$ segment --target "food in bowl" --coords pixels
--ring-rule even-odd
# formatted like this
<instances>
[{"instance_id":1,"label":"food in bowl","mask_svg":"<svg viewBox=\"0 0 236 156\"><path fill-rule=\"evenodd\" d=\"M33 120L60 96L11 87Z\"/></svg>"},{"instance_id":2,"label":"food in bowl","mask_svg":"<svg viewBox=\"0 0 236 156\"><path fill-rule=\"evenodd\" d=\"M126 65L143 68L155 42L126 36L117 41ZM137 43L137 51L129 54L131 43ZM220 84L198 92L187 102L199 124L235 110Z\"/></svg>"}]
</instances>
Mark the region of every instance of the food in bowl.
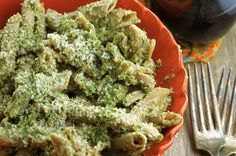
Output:
<instances>
[{"instance_id":1,"label":"food in bowl","mask_svg":"<svg viewBox=\"0 0 236 156\"><path fill-rule=\"evenodd\" d=\"M141 155L151 144L160 142L163 138L162 129L176 125L182 120L181 115L168 111L168 107L171 103L171 89L155 87L156 82L154 78L157 65L151 58L155 45L155 40L148 38L145 32L135 25L140 22L136 12L119 8L115 8L117 0L103 0L88 4L79 8L73 12L61 14L53 10L47 10L46 15L43 5L37 0L25 0L22 6L22 12L12 16L1 31L0 74L0 145L1 153L7 155L61 155L65 156L76 155L80 156L87 155Z\"/></svg>"}]
</instances>

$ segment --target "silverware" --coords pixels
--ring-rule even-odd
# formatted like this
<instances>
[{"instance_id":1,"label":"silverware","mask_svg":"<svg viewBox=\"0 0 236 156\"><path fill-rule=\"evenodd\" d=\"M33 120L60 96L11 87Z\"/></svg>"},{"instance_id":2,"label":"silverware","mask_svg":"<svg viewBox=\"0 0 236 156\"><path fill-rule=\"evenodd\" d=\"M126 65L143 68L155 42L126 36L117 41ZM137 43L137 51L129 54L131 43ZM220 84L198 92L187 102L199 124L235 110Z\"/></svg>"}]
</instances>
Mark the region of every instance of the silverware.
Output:
<instances>
[{"instance_id":1,"label":"silverware","mask_svg":"<svg viewBox=\"0 0 236 156\"><path fill-rule=\"evenodd\" d=\"M189 99L191 118L194 136L195 143L197 149L208 151L210 155L214 156L218 156L218 152L220 148L224 143L224 137L221 122L219 109L215 92L210 64L207 62L207 74L205 74L205 66L200 62L200 70L198 65L195 62L194 67L194 73L190 70L192 69L190 64L187 65L188 74L189 80L189 89L188 87L189 95Z\"/></svg>"},{"instance_id":2,"label":"silverware","mask_svg":"<svg viewBox=\"0 0 236 156\"><path fill-rule=\"evenodd\" d=\"M231 91L231 83L232 71L231 67L228 71L226 82L224 82L225 78L225 70L223 69L219 83L217 91L217 97L219 105L219 107L222 111L221 112L221 116L222 126L225 138L225 143L222 147L219 152L220 154L220 156L228 156L232 154L236 154L236 134L234 134L236 130L235 122L236 118L235 111L234 112L235 107L235 103L236 83L236 78L235 76L233 87ZM225 90L222 89L226 88L225 89ZM225 83L225 88L224 86Z\"/></svg>"}]
</instances>

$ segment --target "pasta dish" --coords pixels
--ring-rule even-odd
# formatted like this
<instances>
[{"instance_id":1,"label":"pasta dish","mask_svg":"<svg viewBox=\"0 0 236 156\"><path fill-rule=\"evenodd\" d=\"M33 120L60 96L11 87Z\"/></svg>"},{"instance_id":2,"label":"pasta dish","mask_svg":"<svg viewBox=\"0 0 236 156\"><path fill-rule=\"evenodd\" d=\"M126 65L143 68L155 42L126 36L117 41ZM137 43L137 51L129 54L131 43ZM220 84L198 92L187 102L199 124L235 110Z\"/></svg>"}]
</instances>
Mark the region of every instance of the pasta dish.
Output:
<instances>
[{"instance_id":1,"label":"pasta dish","mask_svg":"<svg viewBox=\"0 0 236 156\"><path fill-rule=\"evenodd\" d=\"M5 26L0 32L0 156L16 155L21 156L102 156L137 156L142 155L151 144L160 142L163 138L162 129L174 126L180 122L183 118L178 114L168 111L168 107L171 103L171 89L156 87L155 75L158 64L151 59L155 46L155 40L148 38L146 32L135 25L140 22L135 11L115 7L118 0L102 0L82 6L72 12L62 14L50 9L46 10L39 0L25 0L22 5L22 11L9 18Z\"/></svg>"}]
</instances>

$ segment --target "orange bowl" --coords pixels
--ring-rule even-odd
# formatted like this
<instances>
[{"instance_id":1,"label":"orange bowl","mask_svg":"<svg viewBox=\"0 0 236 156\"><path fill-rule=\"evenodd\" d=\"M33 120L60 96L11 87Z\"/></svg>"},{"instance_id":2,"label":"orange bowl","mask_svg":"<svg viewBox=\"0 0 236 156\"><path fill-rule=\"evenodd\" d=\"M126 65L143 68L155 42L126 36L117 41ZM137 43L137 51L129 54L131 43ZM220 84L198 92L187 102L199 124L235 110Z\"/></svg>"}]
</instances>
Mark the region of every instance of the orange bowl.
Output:
<instances>
[{"instance_id":1,"label":"orange bowl","mask_svg":"<svg viewBox=\"0 0 236 156\"><path fill-rule=\"evenodd\" d=\"M156 74L156 78L157 86L172 88L174 93L172 103L169 110L183 115L187 104L186 85L187 87L186 71L183 65L182 59L182 55L180 50L172 35L159 19L158 17L136 0L119 0L117 6L122 8L129 9L136 11L138 16L141 20L141 22L138 26L146 31L149 38L153 38L157 41L157 45L153 54L153 60L161 59L162 63L161 67ZM151 145L151 148L146 151L145 154L147 156L161 156L166 149L172 144L173 138L178 131L182 127L183 121L175 126L164 131L165 138L159 143ZM96 0L42 0L46 8L50 8L62 13L72 11L78 7L94 1ZM24 0L0 0L0 28L3 28L8 18L17 12L21 10L21 4ZM167 74L171 77L168 81L164 80Z\"/></svg>"}]
</instances>

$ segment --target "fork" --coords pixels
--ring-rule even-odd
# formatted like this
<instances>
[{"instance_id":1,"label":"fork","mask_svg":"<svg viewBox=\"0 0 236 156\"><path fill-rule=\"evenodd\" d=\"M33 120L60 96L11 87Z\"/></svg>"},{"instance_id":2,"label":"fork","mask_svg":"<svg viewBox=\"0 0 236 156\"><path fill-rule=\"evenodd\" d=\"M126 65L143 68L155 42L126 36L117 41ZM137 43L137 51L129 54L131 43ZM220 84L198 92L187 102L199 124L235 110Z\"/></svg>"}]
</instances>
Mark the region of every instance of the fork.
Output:
<instances>
[{"instance_id":1,"label":"fork","mask_svg":"<svg viewBox=\"0 0 236 156\"><path fill-rule=\"evenodd\" d=\"M234 128L236 128L234 122L235 118L234 111L235 98L236 86L236 78L235 76L232 92L231 90L232 94L230 96L230 90L232 70L231 67L228 72L228 74L226 82L226 86L224 87L224 82L223 82L225 78L225 71L223 68L219 83L217 91L217 99L220 105L219 104L219 109L220 107L222 111L221 113L222 125L225 138L225 143L222 147L219 152L220 154L220 156L227 156L232 154L236 154L236 136L234 136ZM224 93L223 90L224 88L225 88Z\"/></svg>"},{"instance_id":2,"label":"fork","mask_svg":"<svg viewBox=\"0 0 236 156\"><path fill-rule=\"evenodd\" d=\"M195 143L197 149L205 150L212 156L218 156L219 154L218 152L220 148L225 142L222 128L220 114L214 87L212 75L211 68L209 63L207 63L207 74L205 74L205 70L204 65L200 62L200 69L196 63L194 63L194 74L192 74L191 67L189 63L187 66L189 81L189 85L188 85L190 109L191 117ZM208 76L208 79L205 77ZM201 80L200 77L198 77L201 76Z\"/></svg>"}]
</instances>

